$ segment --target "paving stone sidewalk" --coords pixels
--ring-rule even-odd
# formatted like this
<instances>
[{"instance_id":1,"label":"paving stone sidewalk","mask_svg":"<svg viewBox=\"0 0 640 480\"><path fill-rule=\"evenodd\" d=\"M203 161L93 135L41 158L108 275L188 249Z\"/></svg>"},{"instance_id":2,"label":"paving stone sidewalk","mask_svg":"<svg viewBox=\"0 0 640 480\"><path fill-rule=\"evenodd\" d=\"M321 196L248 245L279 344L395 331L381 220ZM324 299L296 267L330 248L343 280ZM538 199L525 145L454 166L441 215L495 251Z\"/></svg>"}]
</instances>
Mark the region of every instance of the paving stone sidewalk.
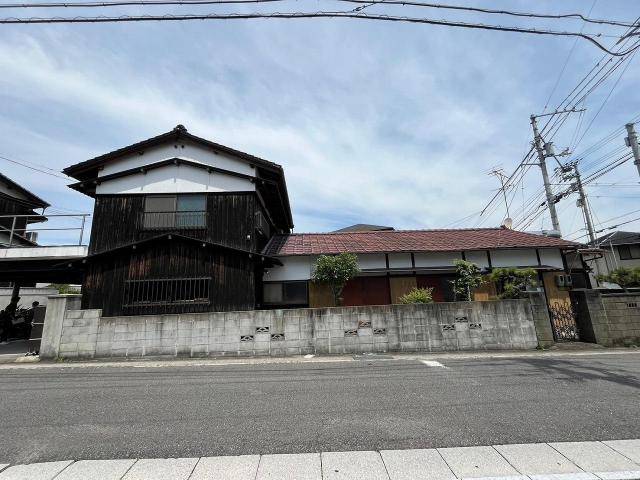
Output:
<instances>
[{"instance_id":1,"label":"paving stone sidewalk","mask_svg":"<svg viewBox=\"0 0 640 480\"><path fill-rule=\"evenodd\" d=\"M527 480L640 480L640 439L593 442L542 443L430 449L308 453L277 455L251 455L216 457L160 459L133 459L62 461L11 466L0 464L0 480L268 480L449 480L464 479Z\"/></svg>"}]
</instances>

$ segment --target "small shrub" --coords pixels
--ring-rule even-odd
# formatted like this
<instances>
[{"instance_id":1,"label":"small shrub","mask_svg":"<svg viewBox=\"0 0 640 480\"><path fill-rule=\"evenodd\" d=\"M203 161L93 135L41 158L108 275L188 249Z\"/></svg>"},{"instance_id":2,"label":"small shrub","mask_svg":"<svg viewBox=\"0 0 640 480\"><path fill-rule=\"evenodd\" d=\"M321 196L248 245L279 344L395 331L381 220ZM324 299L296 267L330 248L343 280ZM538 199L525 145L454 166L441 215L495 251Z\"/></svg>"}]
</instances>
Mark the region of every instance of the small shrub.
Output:
<instances>
[{"instance_id":1,"label":"small shrub","mask_svg":"<svg viewBox=\"0 0 640 480\"><path fill-rule=\"evenodd\" d=\"M434 288L413 288L411 291L404 295L399 298L399 304L424 304L433 303L432 293Z\"/></svg>"},{"instance_id":2,"label":"small shrub","mask_svg":"<svg viewBox=\"0 0 640 480\"><path fill-rule=\"evenodd\" d=\"M79 294L80 290L79 289L68 284L51 284L47 286L50 288L55 288L58 290L59 294Z\"/></svg>"},{"instance_id":3,"label":"small shrub","mask_svg":"<svg viewBox=\"0 0 640 480\"><path fill-rule=\"evenodd\" d=\"M537 285L536 279L537 273L533 268L496 268L490 275L491 280L496 282L499 291L502 292L497 296L502 299L516 299L521 298L523 293L529 288Z\"/></svg>"},{"instance_id":4,"label":"small shrub","mask_svg":"<svg viewBox=\"0 0 640 480\"><path fill-rule=\"evenodd\" d=\"M625 289L631 287L640 287L640 267L629 268L627 267L620 267L614 270L613 270L607 275L598 275L597 278L599 282L607 282L616 284Z\"/></svg>"}]
</instances>

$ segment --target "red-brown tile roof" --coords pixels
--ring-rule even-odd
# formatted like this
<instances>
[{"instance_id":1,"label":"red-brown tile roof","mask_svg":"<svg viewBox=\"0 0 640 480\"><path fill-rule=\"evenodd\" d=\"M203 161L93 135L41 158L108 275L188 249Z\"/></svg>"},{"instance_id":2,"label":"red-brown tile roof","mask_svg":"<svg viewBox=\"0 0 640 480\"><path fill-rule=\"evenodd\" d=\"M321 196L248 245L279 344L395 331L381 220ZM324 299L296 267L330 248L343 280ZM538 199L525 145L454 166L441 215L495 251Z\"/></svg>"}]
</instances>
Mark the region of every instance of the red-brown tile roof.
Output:
<instances>
[{"instance_id":1,"label":"red-brown tile roof","mask_svg":"<svg viewBox=\"0 0 640 480\"><path fill-rule=\"evenodd\" d=\"M272 238L263 251L264 255L277 256L332 254L347 252L356 253L420 252L447 251L461 251L491 249L520 248L577 248L579 244L561 239L501 228L484 228L480 229L381 231L332 233L308 233L277 235Z\"/></svg>"}]
</instances>

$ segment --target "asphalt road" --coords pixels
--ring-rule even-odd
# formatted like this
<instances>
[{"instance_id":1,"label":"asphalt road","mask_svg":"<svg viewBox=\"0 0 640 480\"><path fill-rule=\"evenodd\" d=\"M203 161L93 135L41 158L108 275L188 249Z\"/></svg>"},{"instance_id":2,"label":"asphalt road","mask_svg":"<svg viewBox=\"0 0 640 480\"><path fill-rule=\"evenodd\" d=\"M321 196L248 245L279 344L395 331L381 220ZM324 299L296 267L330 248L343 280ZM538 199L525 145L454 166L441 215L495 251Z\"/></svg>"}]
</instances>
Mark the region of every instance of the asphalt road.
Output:
<instances>
[{"instance_id":1,"label":"asphalt road","mask_svg":"<svg viewBox=\"0 0 640 480\"><path fill-rule=\"evenodd\" d=\"M169 367L157 368L52 368L0 370L0 462L16 463L68 459L187 457L268 453L291 453L346 450L422 448L528 442L575 441L640 438L640 354L442 361L447 368L431 367L417 361L390 360L325 363Z\"/></svg>"}]
</instances>

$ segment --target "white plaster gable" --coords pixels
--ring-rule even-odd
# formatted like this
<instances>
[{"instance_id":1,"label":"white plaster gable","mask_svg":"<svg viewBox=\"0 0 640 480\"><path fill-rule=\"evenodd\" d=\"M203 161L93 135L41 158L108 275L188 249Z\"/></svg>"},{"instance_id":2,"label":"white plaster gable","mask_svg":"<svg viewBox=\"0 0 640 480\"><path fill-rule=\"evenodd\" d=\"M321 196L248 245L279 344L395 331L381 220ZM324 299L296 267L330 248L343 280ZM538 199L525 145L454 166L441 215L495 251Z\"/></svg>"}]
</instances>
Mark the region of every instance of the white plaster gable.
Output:
<instances>
[{"instance_id":1,"label":"white plaster gable","mask_svg":"<svg viewBox=\"0 0 640 480\"><path fill-rule=\"evenodd\" d=\"M145 173L140 172L122 177L105 181L96 186L96 194L121 194L144 193L186 193L209 192L240 191L255 191L255 184L248 179L217 172L208 172L201 168L186 164L173 164L149 170Z\"/></svg>"},{"instance_id":2,"label":"white plaster gable","mask_svg":"<svg viewBox=\"0 0 640 480\"><path fill-rule=\"evenodd\" d=\"M180 140L177 144L172 140L165 144L153 146L144 150L142 154L135 152L107 162L97 176L104 176L135 168L139 168L144 166L173 158L180 158L247 175L254 176L256 172L247 161L239 159L222 152L214 153L213 149L187 140Z\"/></svg>"}]
</instances>

